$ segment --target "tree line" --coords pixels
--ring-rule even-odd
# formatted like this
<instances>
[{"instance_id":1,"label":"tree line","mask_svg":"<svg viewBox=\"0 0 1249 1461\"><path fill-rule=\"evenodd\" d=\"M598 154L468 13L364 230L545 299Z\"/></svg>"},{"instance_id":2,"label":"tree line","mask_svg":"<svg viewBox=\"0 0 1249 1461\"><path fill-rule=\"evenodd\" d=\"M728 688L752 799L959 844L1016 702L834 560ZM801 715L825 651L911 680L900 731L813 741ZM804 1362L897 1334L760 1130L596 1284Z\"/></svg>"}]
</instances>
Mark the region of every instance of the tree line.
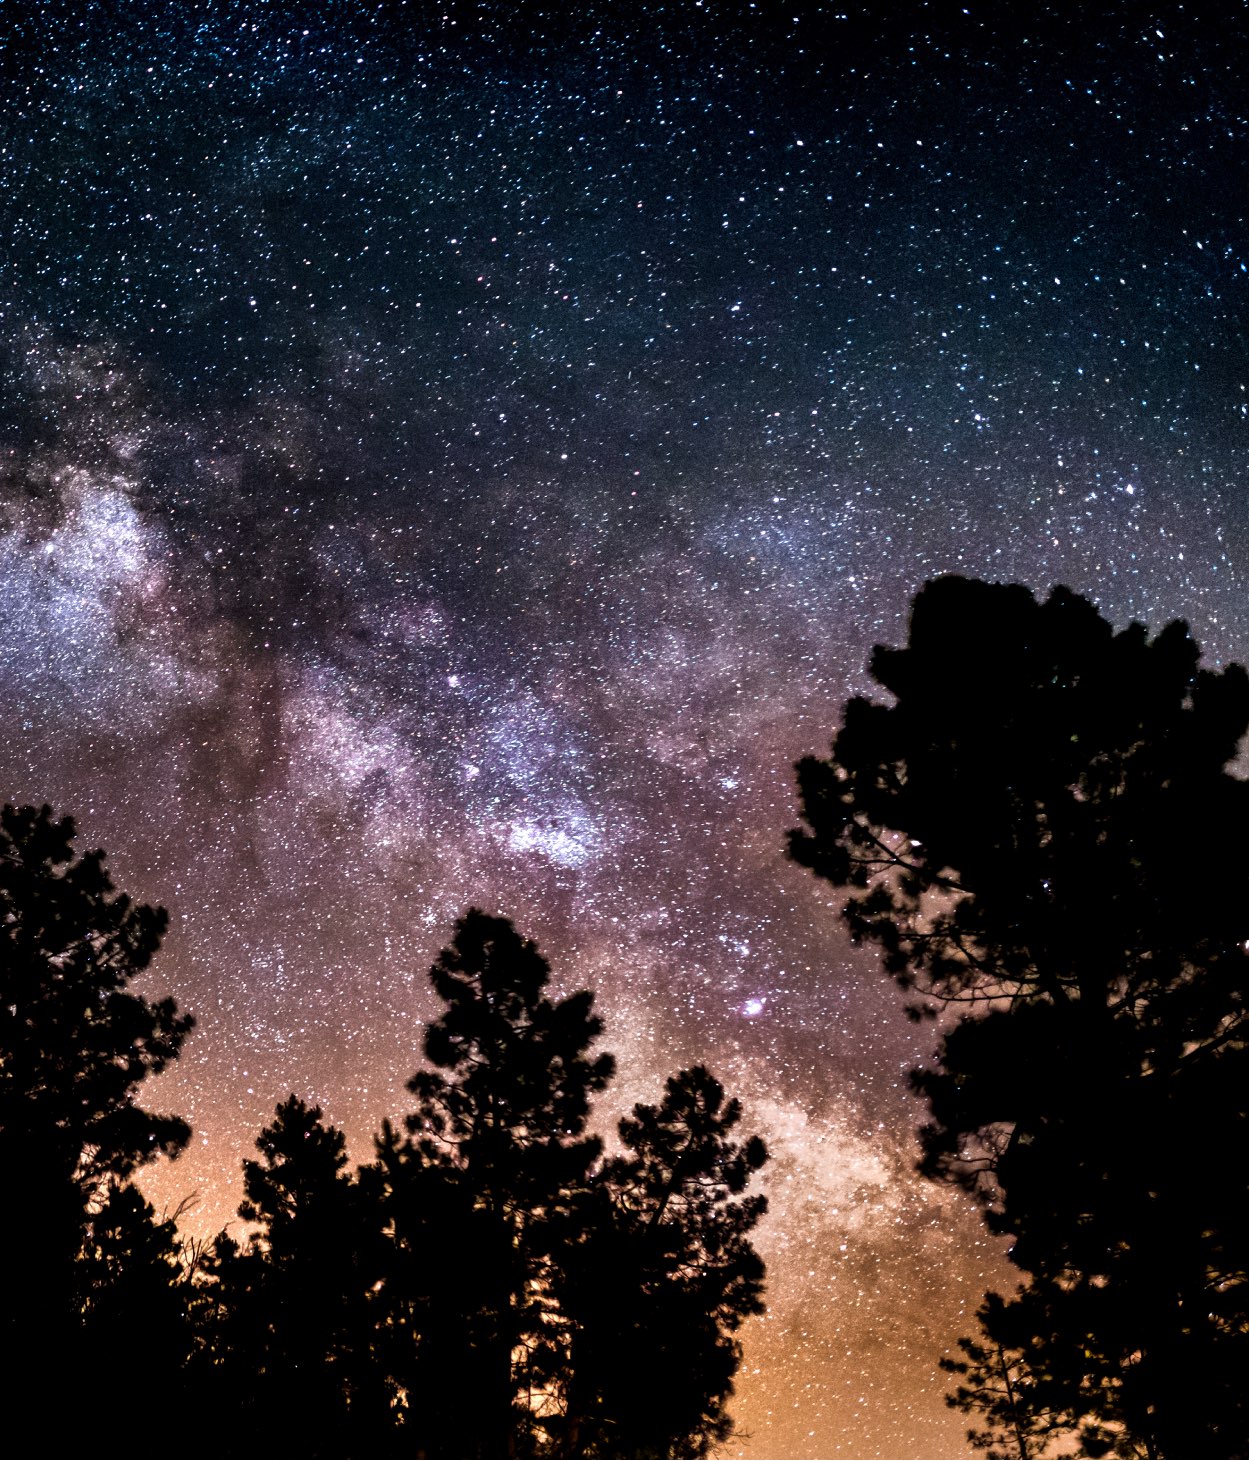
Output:
<instances>
[{"instance_id":1,"label":"tree line","mask_svg":"<svg viewBox=\"0 0 1249 1461\"><path fill-rule=\"evenodd\" d=\"M6 807L0 819L0 1155L11 1193L3 1207L9 1415L28 1418L53 1451L134 1449L137 1414L155 1449L230 1455L705 1456L726 1440L741 1322L762 1309L763 1267L750 1239L765 1202L747 1189L767 1158L762 1141L739 1136L740 1107L701 1066L673 1076L659 1104L635 1107L610 1158L587 1128L591 1103L613 1076L589 992L551 1000L546 961L507 921L470 910L430 973L443 1013L428 1027L409 1116L380 1130L371 1161L349 1171L343 1136L294 1095L280 1106L244 1170L246 1238L186 1246L132 1184L141 1164L186 1145L186 1123L142 1109L137 1089L176 1058L192 1023L171 1001L145 1001L126 988L158 948L165 916L113 891L100 854L72 855L72 824L42 809ZM1249 784L1231 768L1249 723L1249 677L1237 666L1208 671L1184 623L1116 631L1085 598L1058 587L1043 603L1022 587L940 578L916 595L905 647L875 649L869 669L888 700L850 699L828 756L798 763L803 826L790 835L790 856L838 889L851 938L878 946L916 1021L933 1021L932 1058L911 1079L929 1114L920 1134L921 1172L971 1193L992 1232L1007 1236L1019 1281L1012 1294L987 1293L973 1334L943 1359L973 1444L990 1455L1237 1456L1249 1455L1249 1220L1246 976L1249 971Z\"/></svg>"},{"instance_id":2,"label":"tree line","mask_svg":"<svg viewBox=\"0 0 1249 1461\"><path fill-rule=\"evenodd\" d=\"M763 1309L763 1265L749 1238L766 1201L745 1191L767 1158L762 1140L739 1136L740 1106L702 1066L674 1074L657 1105L639 1104L619 1125L615 1156L587 1128L591 1101L612 1079L614 1058L591 1050L603 1030L589 991L553 1000L546 960L507 920L470 909L429 974L443 1009L423 1038L428 1063L409 1083L414 1108L399 1125L384 1121L370 1162L349 1170L344 1135L295 1094L280 1104L243 1169L245 1237L190 1243L142 1197L133 1174L157 1155L177 1156L191 1135L185 1121L144 1110L138 1088L177 1057L193 1023L171 1000L149 1001L127 989L158 948L166 916L113 890L100 852L74 857L72 821L43 809L6 807L0 815L0 1167L10 1182L3 1223L6 1418L35 1454L568 1457L703 1456L728 1437L741 1322Z\"/></svg>"}]
</instances>

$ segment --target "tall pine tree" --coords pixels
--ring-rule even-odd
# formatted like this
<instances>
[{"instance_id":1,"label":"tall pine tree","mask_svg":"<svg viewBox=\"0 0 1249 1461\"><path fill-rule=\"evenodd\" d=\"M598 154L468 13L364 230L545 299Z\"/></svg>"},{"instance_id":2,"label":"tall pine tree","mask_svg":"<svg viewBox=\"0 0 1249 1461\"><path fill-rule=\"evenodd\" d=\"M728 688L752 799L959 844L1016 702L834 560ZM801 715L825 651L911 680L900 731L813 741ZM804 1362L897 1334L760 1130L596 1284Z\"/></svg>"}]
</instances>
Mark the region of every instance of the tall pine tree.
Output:
<instances>
[{"instance_id":1,"label":"tall pine tree","mask_svg":"<svg viewBox=\"0 0 1249 1461\"><path fill-rule=\"evenodd\" d=\"M391 1428L393 1392L373 1354L374 1288L380 1280L380 1217L347 1169L343 1132L323 1122L321 1110L291 1094L256 1140L261 1159L244 1162L244 1197L239 1216L256 1226L245 1248L219 1237L208 1263L198 1306L201 1349L194 1372L228 1423L213 1443L221 1453L326 1456L385 1449Z\"/></svg>"},{"instance_id":2,"label":"tall pine tree","mask_svg":"<svg viewBox=\"0 0 1249 1461\"><path fill-rule=\"evenodd\" d=\"M1090 603L1060 587L1042 604L1025 589L949 578L927 585L914 602L907 646L874 651L871 672L892 703L852 699L828 759L807 758L797 768L806 827L792 837L793 857L848 893L843 912L853 937L880 944L887 968L918 997L915 1016L948 1009L934 1064L914 1075L932 1116L923 1133L924 1171L959 1182L978 1198L993 1229L1013 1236L1012 1258L1026 1277L1019 1297L985 1303L982 1338L965 1349L955 1401L988 1414L985 1444L1033 1448L1075 1431L1090 1454L1241 1455L1249 1446L1243 1379L1249 1358L1249 1233L1247 982L1249 978L1249 853L1237 830L1249 808L1249 785L1226 769L1249 722L1249 680L1238 666L1206 672L1183 623L1150 638L1139 624L1117 634Z\"/></svg>"},{"instance_id":3,"label":"tall pine tree","mask_svg":"<svg viewBox=\"0 0 1249 1461\"><path fill-rule=\"evenodd\" d=\"M342 1136L292 1096L257 1142L263 1160L245 1163L244 1218L257 1226L246 1247L219 1237L195 1286L195 1381L227 1428L208 1433L217 1452L505 1456L705 1455L732 1431L726 1408L741 1351L736 1335L745 1317L761 1311L763 1267L748 1238L765 1205L745 1190L766 1159L762 1141L736 1137L741 1107L699 1066L672 1079L659 1106L640 1105L620 1126L621 1154L603 1162L601 1142L586 1132L590 1100L611 1078L613 1059L590 1051L601 1030L589 992L552 999L546 960L507 921L470 910L430 973L444 1011L425 1031L429 1064L408 1083L418 1102L401 1129L384 1123L372 1164L349 1178Z\"/></svg>"},{"instance_id":4,"label":"tall pine tree","mask_svg":"<svg viewBox=\"0 0 1249 1461\"><path fill-rule=\"evenodd\" d=\"M767 1158L760 1138L736 1139L741 1110L704 1067L693 1067L670 1079L660 1106L640 1104L618 1127L624 1154L605 1163L588 1191L578 1242L566 1252L558 1286L559 1306L568 1323L568 1359L562 1392L562 1419L551 1426L558 1454L580 1456L706 1456L733 1432L727 1406L742 1353L736 1334L746 1317L762 1312L763 1264L748 1238L767 1206L763 1195L742 1196Z\"/></svg>"},{"instance_id":5,"label":"tall pine tree","mask_svg":"<svg viewBox=\"0 0 1249 1461\"><path fill-rule=\"evenodd\" d=\"M407 1141L385 1133L378 1152L403 1276L394 1285L392 1325L417 1337L409 1352L410 1371L397 1377L407 1396L409 1425L438 1451L452 1440L458 1454L498 1457L529 1454L535 1449L536 1402L558 1367L558 1321L551 1303L552 1269L579 1194L602 1147L598 1138L584 1134L591 1096L605 1087L615 1067L611 1055L589 1053L602 1028L588 991L555 1001L546 994L550 968L533 943L522 938L510 922L473 909L464 915L429 976L446 1008L427 1030L423 1048L434 1069L419 1072L408 1085L418 1104L406 1123ZM430 1354L445 1339L449 1355Z\"/></svg>"},{"instance_id":6,"label":"tall pine tree","mask_svg":"<svg viewBox=\"0 0 1249 1461\"><path fill-rule=\"evenodd\" d=\"M164 910L136 904L113 888L100 851L74 856L74 823L43 808L5 806L0 813L0 1167L15 1187L0 1209L0 1248L5 1296L3 1315L7 1415L53 1449L81 1444L72 1417L89 1420L63 1403L63 1393L87 1382L94 1357L84 1323L84 1260L108 1247L109 1216L121 1213L117 1187L156 1155L177 1155L190 1136L185 1121L147 1111L138 1102L138 1087L176 1058L193 1022L169 999L150 1001L128 989L158 948L167 922ZM139 1248L159 1237L147 1217L131 1211L126 1224Z\"/></svg>"}]
</instances>

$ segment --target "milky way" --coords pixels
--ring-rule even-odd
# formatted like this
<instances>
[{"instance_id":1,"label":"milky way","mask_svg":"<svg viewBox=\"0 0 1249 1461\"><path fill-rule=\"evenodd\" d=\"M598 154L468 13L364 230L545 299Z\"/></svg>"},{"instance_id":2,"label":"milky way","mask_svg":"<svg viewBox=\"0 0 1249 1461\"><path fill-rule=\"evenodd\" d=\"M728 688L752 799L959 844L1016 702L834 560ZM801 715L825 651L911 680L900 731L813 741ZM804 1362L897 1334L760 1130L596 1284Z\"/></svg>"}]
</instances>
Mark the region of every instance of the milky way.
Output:
<instances>
[{"instance_id":1,"label":"milky way","mask_svg":"<svg viewBox=\"0 0 1249 1461\"><path fill-rule=\"evenodd\" d=\"M119 885L172 911L171 932L150 981L196 1014L198 1030L157 1096L195 1124L192 1149L146 1182L162 1205L199 1193L191 1223L208 1232L233 1218L241 1159L277 1101L292 1089L320 1101L363 1160L381 1116L400 1111L432 1003L424 971L468 904L511 915L552 959L561 987L597 990L622 1075L599 1109L602 1126L684 1063L710 1063L768 1138L770 1314L749 1329L736 1409L744 1455L964 1455L963 1420L944 1409L938 1363L1005 1262L956 1194L918 1181L906 1071L931 1048L872 959L847 947L831 897L783 857L796 755L824 748L874 641L899 639L912 593L948 570L1088 593L1116 623L1187 618L1212 663L1249 656L1244 473L1248 432L1245 7L1011 6L583 5L126 3L0 9L0 192L7 243L0 283L0 676L7 708L2 793L76 814L85 844L107 846ZM991 696L992 685L950 645L951 693Z\"/></svg>"}]
</instances>

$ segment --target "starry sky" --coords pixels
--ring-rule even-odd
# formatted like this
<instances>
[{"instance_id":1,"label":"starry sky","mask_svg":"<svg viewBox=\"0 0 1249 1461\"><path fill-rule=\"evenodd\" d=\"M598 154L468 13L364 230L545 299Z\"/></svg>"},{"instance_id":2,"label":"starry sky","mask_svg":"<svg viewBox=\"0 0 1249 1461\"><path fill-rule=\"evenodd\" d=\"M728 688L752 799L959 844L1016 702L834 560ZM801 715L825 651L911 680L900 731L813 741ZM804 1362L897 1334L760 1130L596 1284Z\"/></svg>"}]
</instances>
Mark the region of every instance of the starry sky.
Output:
<instances>
[{"instance_id":1,"label":"starry sky","mask_svg":"<svg viewBox=\"0 0 1249 1461\"><path fill-rule=\"evenodd\" d=\"M242 1156L288 1090L319 1100L363 1160L382 1115L400 1112L433 1001L424 972L468 904L507 914L548 953L560 989L595 988L622 1073L599 1107L603 1127L683 1064L708 1062L768 1139L770 1313L747 1329L735 1455L964 1456L964 1419L945 1410L938 1368L988 1284L1010 1282L1001 1252L956 1193L918 1181L907 1070L932 1047L870 955L848 948L830 894L783 858L797 755L824 749L875 641L899 642L912 593L947 571L1087 593L1116 624L1187 617L1211 664L1249 658L1249 509L1243 500L1249 416L1246 5L931 3L466 3L0 2L0 663L2 795L71 812L127 890L171 909L171 933L146 985L195 1012L198 1031L149 1100L187 1115L196 1133L184 1158L144 1180L159 1206L198 1193L191 1224L211 1232L234 1216ZM951 693L993 694L951 645Z\"/></svg>"}]
</instances>

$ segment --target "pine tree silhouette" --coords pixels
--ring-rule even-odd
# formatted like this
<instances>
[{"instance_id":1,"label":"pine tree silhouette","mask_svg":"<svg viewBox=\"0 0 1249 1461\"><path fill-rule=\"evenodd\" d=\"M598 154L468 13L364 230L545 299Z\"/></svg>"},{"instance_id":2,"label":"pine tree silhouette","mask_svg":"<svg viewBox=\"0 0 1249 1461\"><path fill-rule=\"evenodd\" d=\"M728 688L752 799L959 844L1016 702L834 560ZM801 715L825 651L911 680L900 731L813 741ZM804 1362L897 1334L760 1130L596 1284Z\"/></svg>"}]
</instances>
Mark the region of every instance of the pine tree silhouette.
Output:
<instances>
[{"instance_id":1,"label":"pine tree silhouette","mask_svg":"<svg viewBox=\"0 0 1249 1461\"><path fill-rule=\"evenodd\" d=\"M763 1264L747 1238L766 1208L765 1197L740 1195L767 1158L758 1136L739 1144L732 1135L742 1113L705 1068L695 1066L670 1079L660 1106L638 1105L618 1129L626 1154L607 1162L591 1188L578 1243L566 1254L558 1285L559 1303L570 1329L562 1427L554 1427L558 1454L582 1456L706 1456L732 1433L726 1407L741 1354L735 1334L746 1317L762 1312Z\"/></svg>"},{"instance_id":2,"label":"pine tree silhouette","mask_svg":"<svg viewBox=\"0 0 1249 1461\"><path fill-rule=\"evenodd\" d=\"M242 1217L256 1228L245 1246L222 1234L207 1254L191 1292L196 1342L190 1381L200 1407L221 1422L200 1427L208 1454L494 1456L705 1455L732 1432L726 1406L741 1353L736 1334L746 1316L761 1312L763 1266L748 1239L765 1201L744 1191L767 1157L760 1140L737 1141L740 1107L701 1066L672 1078L660 1106L641 1105L619 1126L623 1153L604 1163L600 1139L586 1133L590 1099L612 1076L613 1058L590 1051L602 1028L588 991L551 999L547 962L508 920L469 910L430 973L444 1011L424 1032L430 1065L408 1083L417 1104L400 1129L383 1122L372 1163L349 1177L343 1136L292 1095L257 1141L262 1160L245 1162Z\"/></svg>"},{"instance_id":3,"label":"pine tree silhouette","mask_svg":"<svg viewBox=\"0 0 1249 1461\"><path fill-rule=\"evenodd\" d=\"M344 1134L323 1122L321 1111L291 1094L256 1141L262 1160L244 1162L245 1199L238 1212L257 1227L246 1248L219 1237L209 1264L200 1318L205 1353L196 1369L203 1383L215 1390L218 1403L238 1413L230 1418L236 1434L215 1437L215 1445L228 1454L241 1444L244 1454L335 1456L385 1447L390 1430L392 1393L372 1353L372 1289L379 1280L380 1221L347 1171ZM240 1435L236 1417L247 1421Z\"/></svg>"},{"instance_id":4,"label":"pine tree silhouette","mask_svg":"<svg viewBox=\"0 0 1249 1461\"><path fill-rule=\"evenodd\" d=\"M80 1359L74 1384L74 1412L83 1419L78 1435L90 1440L93 1452L167 1457L192 1400L186 1385L186 1367L191 1348L188 1286L184 1278L175 1222L157 1218L151 1205L133 1185L112 1184L98 1209L90 1215L75 1272L77 1305L83 1321L78 1340ZM137 1375L142 1377L143 1407L141 1420L123 1435L101 1425L101 1418L113 1415L134 1390Z\"/></svg>"},{"instance_id":5,"label":"pine tree silhouette","mask_svg":"<svg viewBox=\"0 0 1249 1461\"><path fill-rule=\"evenodd\" d=\"M193 1022L170 1000L148 1001L127 988L156 952L166 925L166 913L116 894L99 851L74 857L72 820L54 818L49 808L5 806L0 813L0 1168L20 1179L27 1201L5 1203L0 1218L0 1251L4 1256L4 1399L11 1423L25 1427L33 1449L60 1452L99 1442L86 1415L62 1403L65 1392L94 1384L89 1372L96 1361L84 1329L83 1259L101 1253L110 1220L121 1219L127 1199L116 1191L138 1167L161 1154L176 1156L190 1137L182 1119L149 1113L136 1100L138 1086L176 1058ZM142 1249L154 1231L131 1210L124 1226ZM90 1301L104 1301L88 1282Z\"/></svg>"},{"instance_id":6,"label":"pine tree silhouette","mask_svg":"<svg viewBox=\"0 0 1249 1461\"><path fill-rule=\"evenodd\" d=\"M1249 681L1239 667L1204 672L1184 624L1172 624L1151 641L1139 624L1116 634L1090 603L1061 588L1039 604L1026 589L951 579L931 583L915 598L907 647L875 650L871 672L894 703L849 702L829 760L805 759L798 768L806 830L792 834L792 856L850 894L843 913L854 938L879 943L888 969L919 998L912 1011L920 1019L942 1004L962 1015L940 1038L937 1064L913 1077L930 1106L922 1169L960 1183L978 1197L994 1230L1014 1235L1013 1257L1027 1281L1014 1300L989 1299L980 1314L984 1339L965 1348L956 1403L985 1410L991 1425L977 1441L1031 1452L1066 1430L1091 1454L1238 1455L1249 1449L1244 1377L1249 1354L1246 987L1249 964L1249 847L1240 836L1249 787L1226 770L1249 721Z\"/></svg>"},{"instance_id":7,"label":"pine tree silhouette","mask_svg":"<svg viewBox=\"0 0 1249 1461\"><path fill-rule=\"evenodd\" d=\"M554 1002L545 994L550 968L532 943L521 938L510 922L472 909L459 921L453 941L430 971L431 982L447 1007L426 1032L424 1051L436 1070L419 1072L409 1084L418 1106L406 1122L406 1142L387 1129L379 1142L379 1164L399 1252L392 1296L401 1303L390 1325L420 1336L396 1379L408 1398L407 1421L429 1453L500 1457L532 1453L535 1447L533 1397L547 1385L558 1362L558 1327L549 1303L552 1248L602 1147L598 1138L584 1135L590 1095L604 1088L614 1069L612 1057L587 1053L602 1029L587 991Z\"/></svg>"}]
</instances>

